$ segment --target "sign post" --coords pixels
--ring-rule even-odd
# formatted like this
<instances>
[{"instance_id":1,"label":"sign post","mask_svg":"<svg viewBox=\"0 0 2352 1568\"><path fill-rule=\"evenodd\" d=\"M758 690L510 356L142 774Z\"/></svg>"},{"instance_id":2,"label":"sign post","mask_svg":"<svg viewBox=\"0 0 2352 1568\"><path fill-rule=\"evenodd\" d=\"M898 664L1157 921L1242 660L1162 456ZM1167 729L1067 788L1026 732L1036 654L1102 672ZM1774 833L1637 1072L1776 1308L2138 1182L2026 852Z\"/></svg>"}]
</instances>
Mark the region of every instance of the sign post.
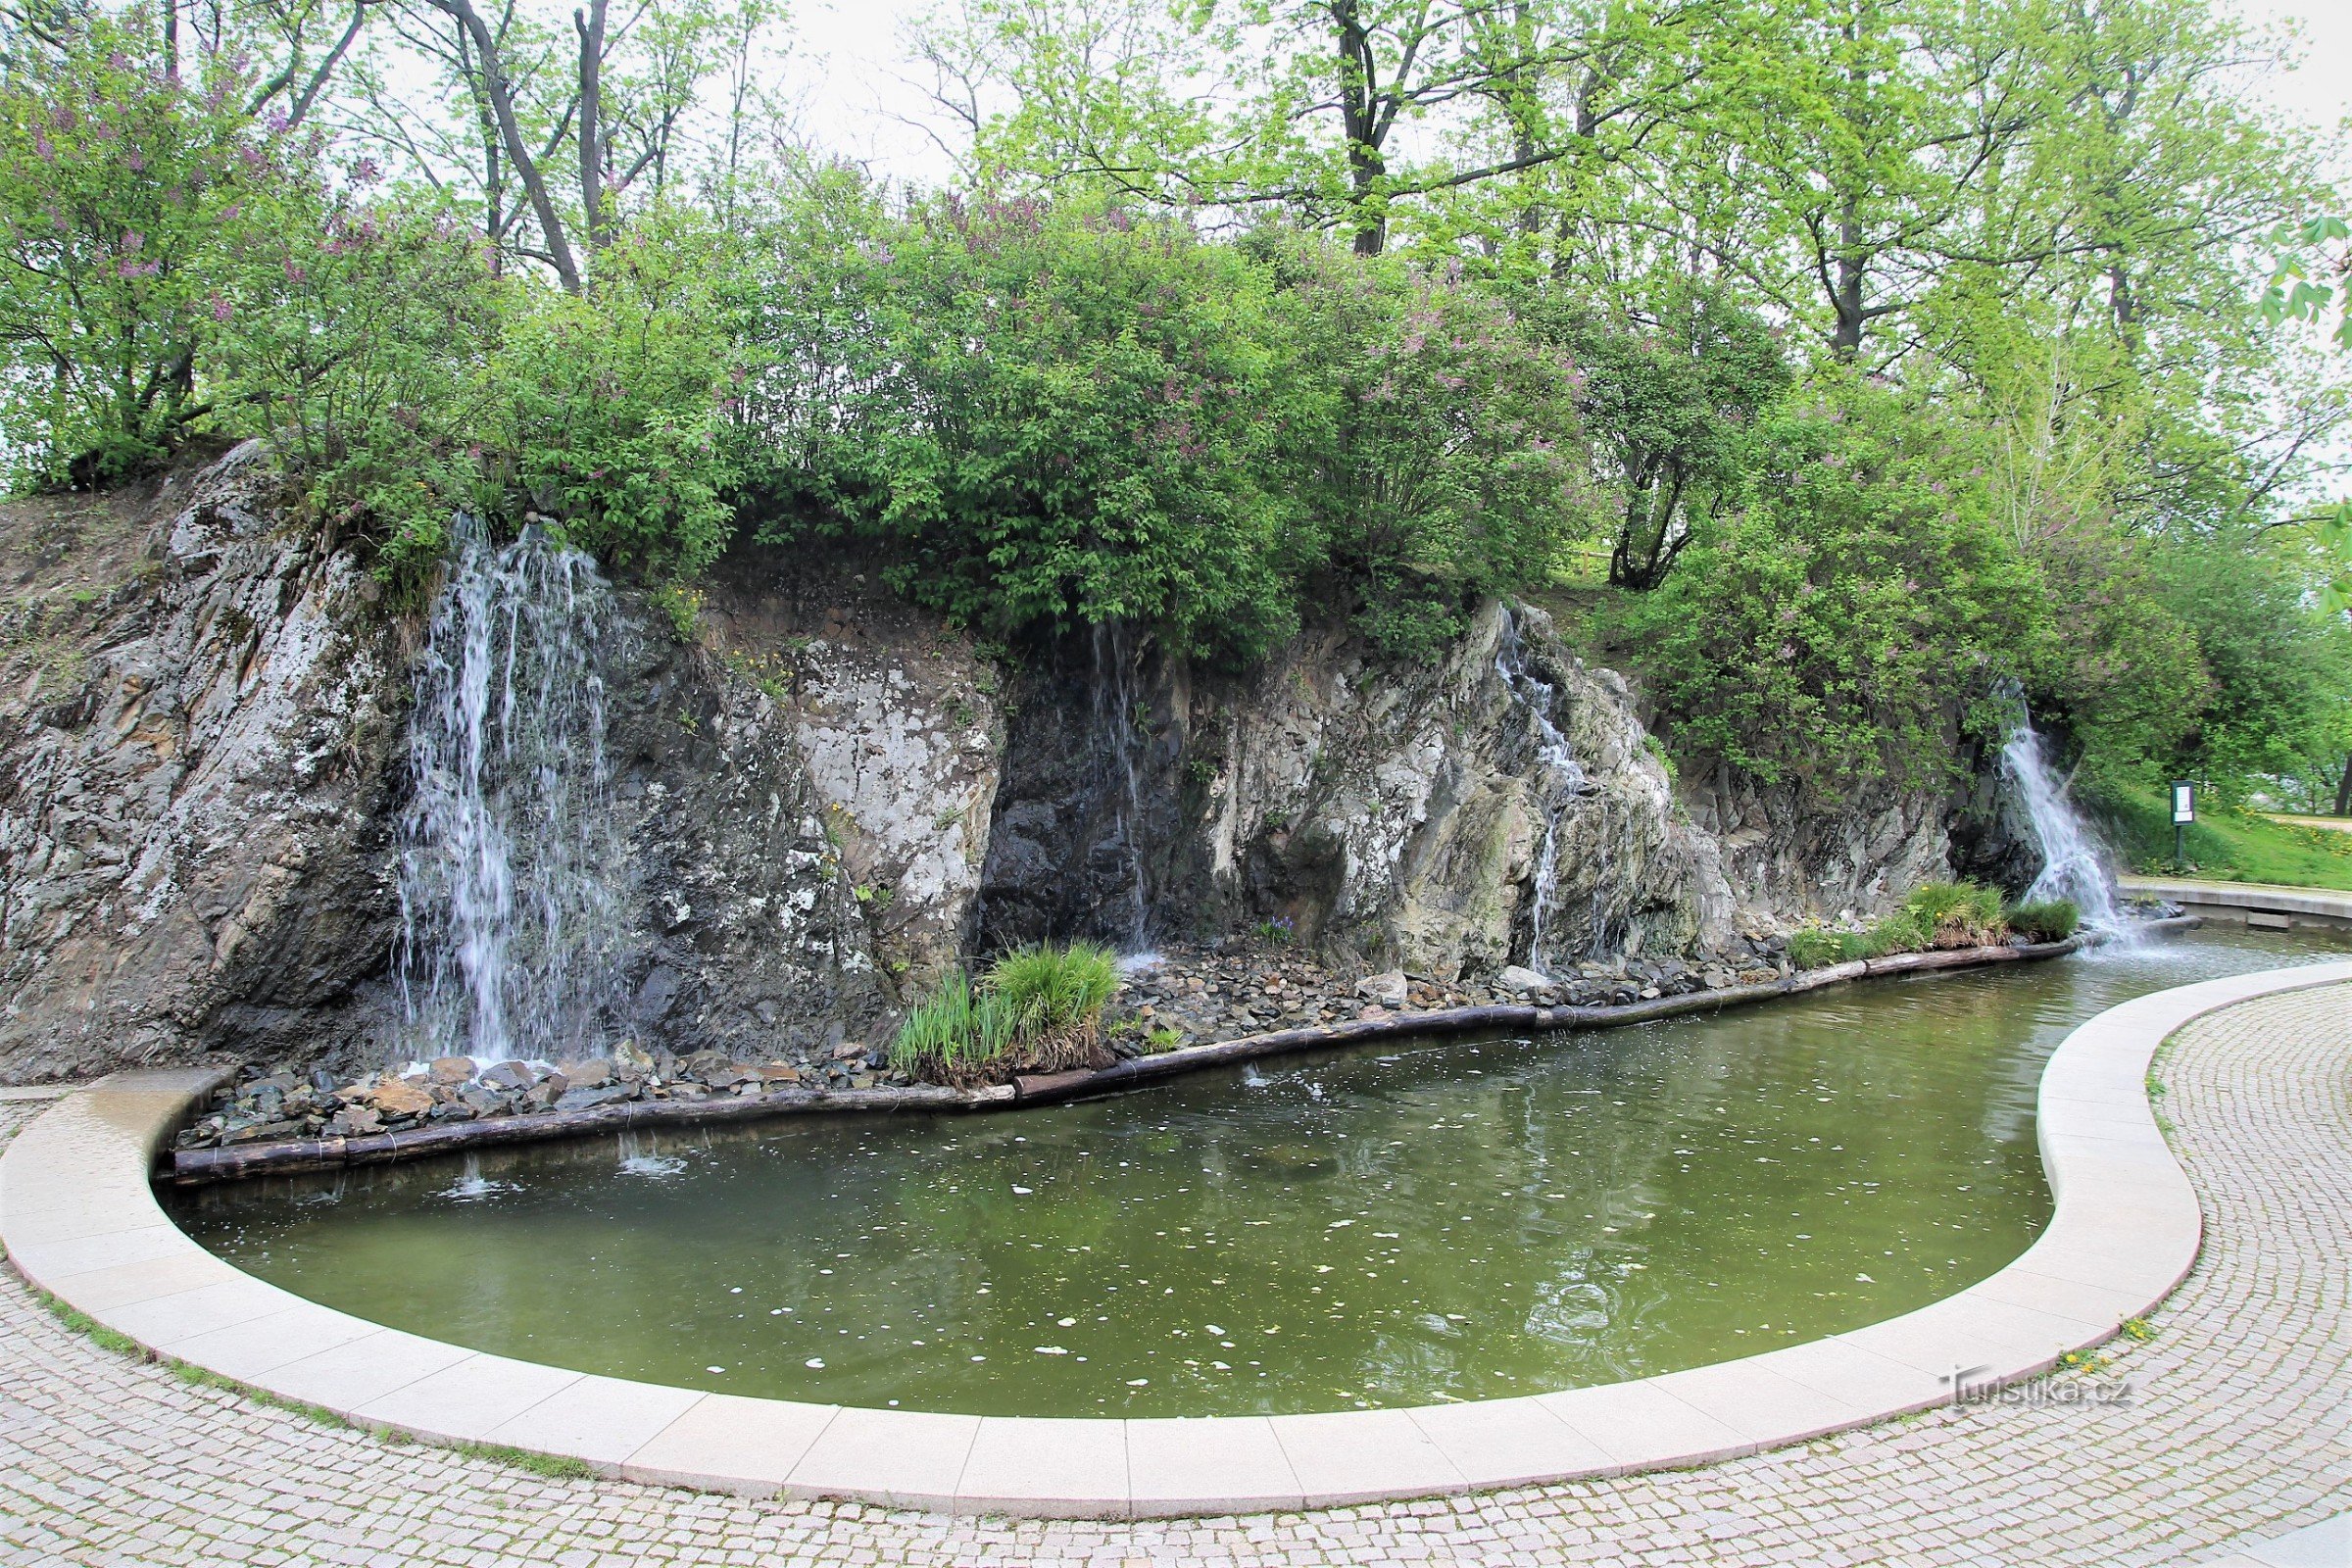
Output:
<instances>
[{"instance_id":1,"label":"sign post","mask_svg":"<svg viewBox=\"0 0 2352 1568\"><path fill-rule=\"evenodd\" d=\"M2171 786L2171 814L2176 832L2175 863L2177 872L2184 870L2185 864L2184 843L2186 826L2195 820L2195 784L2191 781L2174 781Z\"/></svg>"}]
</instances>

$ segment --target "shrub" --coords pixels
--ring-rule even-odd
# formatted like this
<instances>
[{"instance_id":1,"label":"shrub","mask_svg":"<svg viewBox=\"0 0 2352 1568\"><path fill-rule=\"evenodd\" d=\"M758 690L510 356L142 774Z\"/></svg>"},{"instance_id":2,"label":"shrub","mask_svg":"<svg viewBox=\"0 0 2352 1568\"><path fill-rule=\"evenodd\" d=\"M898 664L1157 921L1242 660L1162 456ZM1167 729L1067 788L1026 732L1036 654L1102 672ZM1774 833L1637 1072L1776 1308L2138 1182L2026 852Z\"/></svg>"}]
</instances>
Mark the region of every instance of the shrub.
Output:
<instances>
[{"instance_id":1,"label":"shrub","mask_svg":"<svg viewBox=\"0 0 2352 1568\"><path fill-rule=\"evenodd\" d=\"M1593 533L1600 514L1576 404L1580 370L1566 349L1544 341L1501 300L1451 271L1436 275L1389 261L1370 262L1321 247L1292 260L1300 277L1287 291L1286 308L1298 318L1302 421L1287 452L1293 482L1309 505L1313 567L1352 610L1356 627L1390 653L1426 662L1460 632L1464 610L1479 599L1544 583L1571 546Z\"/></svg>"},{"instance_id":2,"label":"shrub","mask_svg":"<svg viewBox=\"0 0 2352 1568\"><path fill-rule=\"evenodd\" d=\"M2006 923L2011 930L2035 942L2063 941L2076 933L2081 923L2080 909L2072 900L2056 899L2017 905L2008 909L2005 916Z\"/></svg>"},{"instance_id":3,"label":"shrub","mask_svg":"<svg viewBox=\"0 0 2352 1568\"><path fill-rule=\"evenodd\" d=\"M418 586L440 563L453 510L481 505L476 442L481 437L485 363L514 291L493 276L483 250L434 202L362 198L373 175L366 160L353 167L353 186L337 192L315 174L292 178L263 206L268 220L223 242L213 421L233 434L260 433L300 486L310 517L329 533L364 537L375 545L377 575L404 591Z\"/></svg>"},{"instance_id":4,"label":"shrub","mask_svg":"<svg viewBox=\"0 0 2352 1568\"><path fill-rule=\"evenodd\" d=\"M783 540L843 525L889 545L893 586L998 638L1121 620L1155 627L1187 653L1263 653L1288 632L1294 608L1279 567L1298 509L1273 458L1277 441L1294 421L1269 273L1229 246L1204 245L1181 222L1134 220L1117 210L941 197L892 223L832 191L828 221L801 219L819 238L813 259L788 259L772 293L794 295L763 324L753 385L760 413L784 424L783 446L807 452L816 470L799 484L826 511L769 521L766 536Z\"/></svg>"},{"instance_id":5,"label":"shrub","mask_svg":"<svg viewBox=\"0 0 2352 1568\"><path fill-rule=\"evenodd\" d=\"M1681 557L1661 588L1621 598L1609 611L1615 636L1641 662L1682 751L1720 757L1769 782L1795 780L1825 800L1867 778L1930 788L1953 768L1952 719L1986 737L2000 731L1989 698L1995 672L2034 666L2048 634L2040 579L2009 536L1994 525L1968 433L1879 386L1826 372L1763 418L1750 443L1742 480Z\"/></svg>"},{"instance_id":6,"label":"shrub","mask_svg":"<svg viewBox=\"0 0 2352 1568\"><path fill-rule=\"evenodd\" d=\"M162 460L200 411L199 363L215 331L217 246L251 223L247 203L276 177L284 149L242 114L251 85L218 56L204 56L201 81L188 81L167 69L156 39L137 14L119 22L94 10L58 13L68 40L53 51L31 30L15 29L0 85L0 443L20 483L103 485Z\"/></svg>"},{"instance_id":7,"label":"shrub","mask_svg":"<svg viewBox=\"0 0 2352 1568\"><path fill-rule=\"evenodd\" d=\"M735 398L732 286L739 274L721 239L695 221L656 213L638 218L599 254L595 287L585 296L545 293L514 315L489 370L497 444L510 477L527 504L563 519L569 538L607 564L659 581L689 576L715 561L733 530L739 438L726 419Z\"/></svg>"}]
</instances>

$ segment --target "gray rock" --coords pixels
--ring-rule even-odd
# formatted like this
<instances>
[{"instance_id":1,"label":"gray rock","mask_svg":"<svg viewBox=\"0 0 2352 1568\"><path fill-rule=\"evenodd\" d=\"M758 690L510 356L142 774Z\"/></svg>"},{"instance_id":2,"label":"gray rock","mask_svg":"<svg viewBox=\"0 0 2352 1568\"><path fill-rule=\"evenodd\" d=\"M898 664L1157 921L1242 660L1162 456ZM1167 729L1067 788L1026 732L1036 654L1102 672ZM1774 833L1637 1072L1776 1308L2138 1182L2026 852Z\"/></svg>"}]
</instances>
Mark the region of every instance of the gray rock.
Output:
<instances>
[{"instance_id":1,"label":"gray rock","mask_svg":"<svg viewBox=\"0 0 2352 1568\"><path fill-rule=\"evenodd\" d=\"M483 1085L495 1090L521 1091L532 1087L536 1076L528 1065L518 1061L506 1061L481 1072L480 1079Z\"/></svg>"},{"instance_id":2,"label":"gray rock","mask_svg":"<svg viewBox=\"0 0 2352 1568\"><path fill-rule=\"evenodd\" d=\"M1388 1008L1397 1008L1405 1005L1408 999L1408 981L1402 970L1393 970L1388 972L1369 976L1357 982L1353 992L1357 998Z\"/></svg>"},{"instance_id":3,"label":"gray rock","mask_svg":"<svg viewBox=\"0 0 2352 1568\"><path fill-rule=\"evenodd\" d=\"M626 1085L610 1084L599 1087L576 1087L564 1091L554 1101L554 1108L560 1110L585 1109L629 1100L633 1092Z\"/></svg>"},{"instance_id":4,"label":"gray rock","mask_svg":"<svg viewBox=\"0 0 2352 1568\"><path fill-rule=\"evenodd\" d=\"M1497 974L1494 982L1497 989L1512 993L1528 993L1539 992L1551 988L1554 983L1550 978L1533 969L1518 965L1507 965Z\"/></svg>"}]
</instances>

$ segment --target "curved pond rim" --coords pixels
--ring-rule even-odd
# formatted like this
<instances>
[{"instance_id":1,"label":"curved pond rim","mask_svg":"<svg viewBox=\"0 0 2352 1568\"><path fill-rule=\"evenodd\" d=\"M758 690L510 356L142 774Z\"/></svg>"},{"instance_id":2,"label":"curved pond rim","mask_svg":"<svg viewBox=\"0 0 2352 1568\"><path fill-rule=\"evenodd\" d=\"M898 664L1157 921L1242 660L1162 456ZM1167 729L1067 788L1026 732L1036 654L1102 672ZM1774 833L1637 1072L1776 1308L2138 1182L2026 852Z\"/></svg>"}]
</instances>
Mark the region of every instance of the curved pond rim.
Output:
<instances>
[{"instance_id":1,"label":"curved pond rim","mask_svg":"<svg viewBox=\"0 0 2352 1568\"><path fill-rule=\"evenodd\" d=\"M757 1096L695 1102L639 1101L568 1112L541 1112L348 1138L288 1140L225 1148L159 1152L156 1178L186 1188L263 1175L284 1175L385 1163L525 1143L599 1136L643 1128L694 1126L800 1115L863 1115L1010 1110L1126 1092L1193 1072L1281 1054L1448 1034L1598 1031L1801 995L1830 986L1873 978L1980 968L1999 963L2059 957L2096 944L2096 937L2082 934L2054 943L2008 945L1899 955L1798 971L1772 982L1694 992L1619 1005L1595 1007L1502 1004L1397 1013L1386 1017L1253 1035L1132 1058L1102 1069L1017 1077L1008 1084L970 1091L925 1085L832 1092L790 1090ZM2140 923L2138 931L2159 936L2197 929L2201 917L2188 914Z\"/></svg>"},{"instance_id":2,"label":"curved pond rim","mask_svg":"<svg viewBox=\"0 0 2352 1568\"><path fill-rule=\"evenodd\" d=\"M1798 1442L1949 1402L2047 1370L2067 1351L2101 1343L2167 1297L2193 1264L2202 1236L2198 1199L2159 1131L2146 1087L2159 1045L2192 1018L2260 996L2352 982L2352 961L2336 960L2209 980L2137 997L2079 1024L2048 1058L2037 1089L2037 1140L2056 1208L2040 1238L2008 1267L1946 1299L1859 1330L1688 1371L1545 1395L1401 1409L1205 1419L1004 1418L796 1403L629 1382L468 1350L327 1309L243 1273L200 1248L164 1215L148 1174L156 1152L220 1075L197 1068L124 1073L75 1095L26 1126L0 1156L0 1243L30 1285L157 1354L371 1427L440 1442L498 1444L580 1461L604 1474L751 1494L859 1498L889 1505L1049 1517L1142 1518L1275 1511L1540 1483L1696 1463Z\"/></svg>"}]
</instances>

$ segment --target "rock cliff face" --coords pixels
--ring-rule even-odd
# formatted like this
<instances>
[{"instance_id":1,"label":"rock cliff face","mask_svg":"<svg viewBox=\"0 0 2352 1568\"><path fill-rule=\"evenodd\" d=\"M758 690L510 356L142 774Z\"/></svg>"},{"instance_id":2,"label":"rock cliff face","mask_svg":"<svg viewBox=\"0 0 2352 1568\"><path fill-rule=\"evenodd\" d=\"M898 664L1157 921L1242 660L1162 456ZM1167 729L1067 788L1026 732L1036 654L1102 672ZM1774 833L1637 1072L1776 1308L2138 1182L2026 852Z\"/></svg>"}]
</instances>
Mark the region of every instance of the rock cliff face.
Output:
<instances>
[{"instance_id":1,"label":"rock cliff face","mask_svg":"<svg viewBox=\"0 0 2352 1568\"><path fill-rule=\"evenodd\" d=\"M203 1044L236 1037L266 1051L317 1032L387 952L388 773L399 740L396 640L364 612L370 585L348 560L276 536L263 504L255 452L243 449L202 476L176 475L158 492L94 518L95 531L114 530L129 581L69 585L76 550L110 541L63 539L49 561L18 570L16 654L41 639L52 651L0 713L0 1079L37 1079L183 1057Z\"/></svg>"},{"instance_id":2,"label":"rock cliff face","mask_svg":"<svg viewBox=\"0 0 2352 1568\"><path fill-rule=\"evenodd\" d=\"M136 497L14 509L0 753L0 1082L65 1077L219 1053L363 1066L409 1049L391 964L399 916L395 840L409 785L405 728L418 627L378 611L373 584L351 559L278 527L259 452L249 448ZM970 734L916 722L917 702L878 719L895 662L925 674L963 658L969 651L909 623L904 658L779 632L790 612L722 595L707 642L684 642L643 594L620 593L600 662L607 698L613 840L624 847L611 1032L648 1047L758 1049L822 1064L851 1043L870 1043L898 1004L891 964L952 948L976 879L976 851L956 852L947 829L918 846L910 812L951 798L977 808L961 831L983 836L995 776L957 774ZM895 924L877 892L900 882L927 890ZM877 780L900 779L900 815L871 808Z\"/></svg>"},{"instance_id":3,"label":"rock cliff face","mask_svg":"<svg viewBox=\"0 0 2352 1568\"><path fill-rule=\"evenodd\" d=\"M601 650L617 896L609 1032L646 1047L797 1058L823 1072L881 1040L913 989L973 949L1070 934L1136 943L1284 936L1341 958L1445 982L1641 956L1754 966L1799 918L1879 911L1921 879L2015 867L2014 836L1988 774L1959 799L1861 798L1826 813L1720 768L1677 781L1621 678L1567 655L1539 612L1489 606L1438 664L1400 668L1341 630L1313 630L1250 674L1199 670L1113 627L996 665L960 634L840 570L747 557L730 563L681 637L678 604L619 591ZM411 786L407 724L419 623L385 614L355 560L279 526L259 454L243 449L137 496L12 506L1 546L0 843L0 1081L64 1077L209 1054L367 1066L411 1048L391 957L400 921L396 840Z\"/></svg>"}]
</instances>

